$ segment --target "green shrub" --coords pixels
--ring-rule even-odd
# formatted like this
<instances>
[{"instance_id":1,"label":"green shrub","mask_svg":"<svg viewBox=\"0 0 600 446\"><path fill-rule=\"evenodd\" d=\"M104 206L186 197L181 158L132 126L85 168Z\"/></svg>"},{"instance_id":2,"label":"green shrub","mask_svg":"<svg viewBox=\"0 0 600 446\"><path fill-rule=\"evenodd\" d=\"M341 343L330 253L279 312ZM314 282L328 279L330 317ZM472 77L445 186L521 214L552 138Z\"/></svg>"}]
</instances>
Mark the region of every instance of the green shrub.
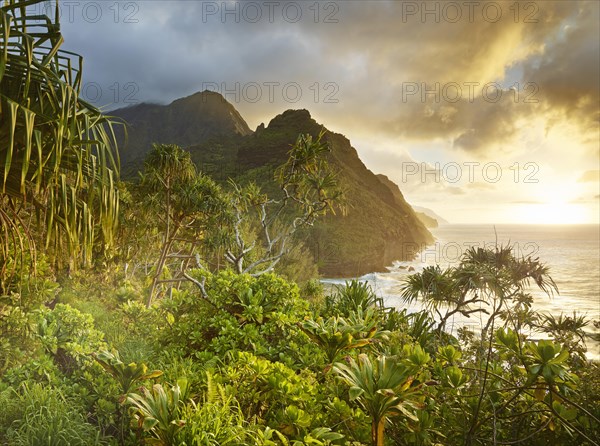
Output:
<instances>
[{"instance_id":1,"label":"green shrub","mask_svg":"<svg viewBox=\"0 0 600 446\"><path fill-rule=\"evenodd\" d=\"M322 299L324 298L324 288L322 284L319 279L310 279L302 284L301 291L301 297L302 297L308 300L313 304L320 304Z\"/></svg>"},{"instance_id":2,"label":"green shrub","mask_svg":"<svg viewBox=\"0 0 600 446\"><path fill-rule=\"evenodd\" d=\"M33 340L28 334L31 316L17 306L5 305L0 301L0 373L9 368L17 365L24 361L27 356L26 352L34 350Z\"/></svg>"},{"instance_id":3,"label":"green shrub","mask_svg":"<svg viewBox=\"0 0 600 446\"><path fill-rule=\"evenodd\" d=\"M257 277L236 274L230 271L224 271L214 275L206 274L205 279L201 278L202 271L193 272L199 281L204 280L207 297L198 292L183 291L173 293L173 299L163 301L162 310L168 325L163 335L163 340L170 348L174 346L181 349L187 355L206 358L201 352L208 352L222 356L231 351L248 351L274 359L281 359L280 354L286 350L286 346L300 337L306 342L306 337L294 327L308 312L308 303L299 297L299 291L297 286L274 274L267 274Z\"/></svg>"},{"instance_id":4,"label":"green shrub","mask_svg":"<svg viewBox=\"0 0 600 446\"><path fill-rule=\"evenodd\" d=\"M368 283L355 280L346 282L344 286L336 286L334 293L326 298L325 313L331 315L347 317L353 312L361 311L363 312L370 308L383 309L383 299L377 296Z\"/></svg>"},{"instance_id":5,"label":"green shrub","mask_svg":"<svg viewBox=\"0 0 600 446\"><path fill-rule=\"evenodd\" d=\"M46 355L35 355L36 357L29 359L20 365L7 370L2 377L2 381L14 387L18 387L21 383L28 382L33 382L54 385L58 384L62 377L61 373L52 359Z\"/></svg>"},{"instance_id":6,"label":"green shrub","mask_svg":"<svg viewBox=\"0 0 600 446\"><path fill-rule=\"evenodd\" d=\"M77 366L81 366L85 362L91 362L89 355L104 348L103 333L94 328L94 321L92 316L81 312L66 304L57 304L53 310L45 308L40 309L37 314L37 334L46 351L52 356L59 369L65 373L71 373Z\"/></svg>"},{"instance_id":7,"label":"green shrub","mask_svg":"<svg viewBox=\"0 0 600 446\"><path fill-rule=\"evenodd\" d=\"M202 404L196 404L192 402L183 409L182 416L187 422L178 435L179 444L190 446L229 446L247 444L253 444L253 431L250 427L234 397L226 396L210 401L206 401Z\"/></svg>"},{"instance_id":8,"label":"green shrub","mask_svg":"<svg viewBox=\"0 0 600 446\"><path fill-rule=\"evenodd\" d=\"M255 419L292 436L296 436L306 432L306 429L320 427L323 415L323 401L325 397L314 373L307 371L297 372L279 362L272 362L245 352L231 353L228 365L222 368L219 375L215 377L225 388L228 394L235 396L246 419Z\"/></svg>"}]
</instances>

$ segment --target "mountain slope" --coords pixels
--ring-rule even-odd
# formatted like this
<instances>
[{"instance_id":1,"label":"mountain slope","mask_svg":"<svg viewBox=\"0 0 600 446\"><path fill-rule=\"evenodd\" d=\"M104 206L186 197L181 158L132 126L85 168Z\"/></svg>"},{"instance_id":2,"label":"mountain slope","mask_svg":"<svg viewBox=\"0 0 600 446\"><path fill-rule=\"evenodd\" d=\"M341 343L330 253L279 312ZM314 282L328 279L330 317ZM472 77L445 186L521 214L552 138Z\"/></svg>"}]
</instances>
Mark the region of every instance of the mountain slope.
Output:
<instances>
[{"instance_id":1,"label":"mountain slope","mask_svg":"<svg viewBox=\"0 0 600 446\"><path fill-rule=\"evenodd\" d=\"M324 218L308 231L306 240L314 255L321 273L327 276L356 276L375 271L382 271L395 260L406 259L414 255L419 246L433 242L433 237L417 217L395 184L388 180L391 185L385 183L365 166L347 137L327 130L326 137L331 149L328 162L338 171L338 177L342 186L346 191L348 210L346 215L337 215ZM289 110L271 120L267 127L260 126L254 134L244 138L238 152L237 163L245 169L255 169L270 165L274 167L285 160L289 149L299 133L309 133L316 137L323 127L313 119L307 110Z\"/></svg>"},{"instance_id":2,"label":"mountain slope","mask_svg":"<svg viewBox=\"0 0 600 446\"><path fill-rule=\"evenodd\" d=\"M148 151L152 142L176 143L185 146L200 169L222 183L231 176L239 181L252 180L261 184L268 193L275 192L272 171L285 160L299 133L309 133L316 137L323 128L306 110L289 110L273 118L266 128L263 124L252 133L242 118L219 94L204 92L174 102L168 106L142 105L119 110L115 113L131 123L129 150L122 158L125 172L133 172L142 166L141 162ZM338 173L339 180L346 193L348 212L344 215L339 214L325 217L301 234L312 253L322 275L330 277L343 277L358 276L369 272L382 271L395 260L403 260L414 256L418 247L433 241L433 237L417 217L395 184L388 180L384 181L365 167L347 137L328 130L325 137L330 146L329 162Z\"/></svg>"},{"instance_id":3,"label":"mountain slope","mask_svg":"<svg viewBox=\"0 0 600 446\"><path fill-rule=\"evenodd\" d=\"M377 174L378 179L385 185L389 188L393 195L396 201L399 205L408 207L417 219L427 228L435 228L439 226L437 220L422 212L416 212L415 208L410 205L405 199L398 185L391 180L385 175L381 174Z\"/></svg>"},{"instance_id":4,"label":"mountain slope","mask_svg":"<svg viewBox=\"0 0 600 446\"><path fill-rule=\"evenodd\" d=\"M207 91L178 99L167 105L148 104L144 103L113 111L112 115L122 118L128 125L127 141L121 152L121 163L124 177L130 177L142 168L145 157L150 150L152 143L171 143L183 146L188 146L212 140L219 141L238 138L252 133L247 124L235 108L218 93ZM117 135L120 140L125 141L122 133Z\"/></svg>"},{"instance_id":5,"label":"mountain slope","mask_svg":"<svg viewBox=\"0 0 600 446\"><path fill-rule=\"evenodd\" d=\"M437 228L439 225L436 219L435 219L424 213L420 212L415 212L416 215L419 220L429 229L433 228Z\"/></svg>"},{"instance_id":6,"label":"mountain slope","mask_svg":"<svg viewBox=\"0 0 600 446\"><path fill-rule=\"evenodd\" d=\"M414 206L413 204L413 209L418 213L422 213L431 218L436 220L439 224L449 224L449 222L441 216L432 210L428 208L419 206Z\"/></svg>"}]
</instances>

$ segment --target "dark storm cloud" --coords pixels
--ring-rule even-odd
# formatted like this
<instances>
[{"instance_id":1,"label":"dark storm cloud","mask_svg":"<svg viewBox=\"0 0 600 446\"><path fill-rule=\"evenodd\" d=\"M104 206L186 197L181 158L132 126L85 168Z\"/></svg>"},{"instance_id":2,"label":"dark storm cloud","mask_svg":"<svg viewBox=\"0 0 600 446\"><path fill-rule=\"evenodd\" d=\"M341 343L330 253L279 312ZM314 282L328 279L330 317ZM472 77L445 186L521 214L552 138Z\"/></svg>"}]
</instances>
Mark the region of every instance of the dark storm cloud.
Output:
<instances>
[{"instance_id":1,"label":"dark storm cloud","mask_svg":"<svg viewBox=\"0 0 600 446\"><path fill-rule=\"evenodd\" d=\"M460 20L451 23L455 15L446 2L428 2L430 15L406 10L413 3L422 9L424 2L321 2L316 9L313 2L278 2L272 13L272 24L267 2L200 2L188 1L140 1L135 23L124 23L124 9L115 24L112 2L103 3L103 19L93 24L76 14L74 20L63 21L66 47L85 55L85 81L97 83L104 93L98 103L116 107L125 105L125 95L135 90L134 100L166 103L216 83L221 90L235 91L225 95L253 126L288 108L307 108L327 126L341 132L346 129L365 134L374 132L393 137L422 140L442 139L459 149L482 153L494 146L507 145L533 116L547 115L551 122L569 121L580 127L584 137L593 142L598 123L598 2L532 2L536 11L521 10L518 19L511 8L515 2L480 2L498 5L502 17L496 21L496 10L477 7L471 13L463 5ZM238 93L248 82L262 85L262 96L254 103ZM301 97L293 102L281 92L281 85L296 83L303 89ZM490 101L482 95L485 84L499 85L503 94L500 100ZM263 17L254 24L248 19L253 13L248 4L258 5ZM527 82L536 86L535 102L525 102ZM440 93L422 97L420 89L439 85ZM461 85L461 96L456 100L451 88L443 92L444 87L454 83ZM265 83L280 82L271 99ZM508 88L519 82L518 100ZM465 83L477 84L472 99ZM420 91L407 96L407 90L416 84ZM294 10L300 6L302 17L295 22ZM234 11L237 6L239 12L222 15L224 8ZM533 11L535 23L524 20ZM330 93L335 101L324 100ZM331 89L323 88L329 81Z\"/></svg>"},{"instance_id":2,"label":"dark storm cloud","mask_svg":"<svg viewBox=\"0 0 600 446\"><path fill-rule=\"evenodd\" d=\"M598 127L600 118L600 49L600 2L589 2L581 5L563 23L560 31L550 38L543 53L526 61L524 65L524 77L535 80L543 94L546 102L543 106L555 114L562 114L565 118L578 121L587 134L591 134L597 144Z\"/></svg>"},{"instance_id":3,"label":"dark storm cloud","mask_svg":"<svg viewBox=\"0 0 600 446\"><path fill-rule=\"evenodd\" d=\"M206 85L216 83L225 90L235 90L235 83L286 81L302 82L317 70L305 61L314 60L314 48L310 44L310 38L301 38L301 24L273 23L266 26L244 22L236 23L234 18L223 23L219 17L207 17L204 23L202 2L177 1L167 2L134 2L140 7L135 16L136 23L115 22L107 8L103 8L105 18L93 24L76 15L75 20L62 22L67 47L84 55L86 63L86 80L104 87L132 82L139 88L135 98L141 101L155 101L165 103L200 90ZM236 98L230 95L229 100L236 102ZM106 95L106 100L113 100L112 96ZM114 106L124 105L120 100Z\"/></svg>"},{"instance_id":4,"label":"dark storm cloud","mask_svg":"<svg viewBox=\"0 0 600 446\"><path fill-rule=\"evenodd\" d=\"M447 23L408 31L404 42L391 44L392 38L388 35L388 45L377 46L372 61L385 68L378 74L388 77L373 84L386 85L384 99L373 96L385 116L377 127L378 131L423 140L438 138L449 140L454 147L472 151L486 152L493 145L509 145L518 132L528 128L531 118L545 115L553 122L569 121L578 126L591 143L597 142L598 90L598 39L592 37L598 34L597 3L539 2L538 23L490 22L465 23L454 28ZM522 74L517 78L510 79L510 70ZM493 86L500 88L500 100L493 92ZM470 95L469 85L473 85L474 97ZM397 63L394 71L393 64L402 60L407 66ZM396 104L390 104L390 98L395 98ZM393 57L394 52L405 57Z\"/></svg>"},{"instance_id":5,"label":"dark storm cloud","mask_svg":"<svg viewBox=\"0 0 600 446\"><path fill-rule=\"evenodd\" d=\"M387 128L396 133L402 134L408 137L424 140L443 137L450 140L454 147L470 151L484 151L492 144L501 144L508 143L515 134L522 126L522 121L533 114L536 106L529 103L519 103L512 91L500 89L491 94L492 88L487 98L480 97L470 100L466 97L461 99L454 103L435 103L433 99L429 99L423 103L410 103L401 111L401 116L392 121L387 121Z\"/></svg>"}]
</instances>

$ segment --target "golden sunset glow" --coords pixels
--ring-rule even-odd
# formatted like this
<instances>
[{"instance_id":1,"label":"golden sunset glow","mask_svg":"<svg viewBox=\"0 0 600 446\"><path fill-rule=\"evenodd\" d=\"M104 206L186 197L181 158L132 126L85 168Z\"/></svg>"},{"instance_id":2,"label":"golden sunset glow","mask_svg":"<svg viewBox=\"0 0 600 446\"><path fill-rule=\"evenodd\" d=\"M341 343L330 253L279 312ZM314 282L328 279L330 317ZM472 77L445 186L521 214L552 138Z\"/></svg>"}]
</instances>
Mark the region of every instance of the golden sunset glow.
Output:
<instances>
[{"instance_id":1,"label":"golden sunset glow","mask_svg":"<svg viewBox=\"0 0 600 446\"><path fill-rule=\"evenodd\" d=\"M531 204L523 205L516 209L520 219L519 223L532 224L581 224L590 222L590 217L588 209L584 205L578 204L573 204L561 202L553 202L555 203L537 204Z\"/></svg>"},{"instance_id":2,"label":"golden sunset glow","mask_svg":"<svg viewBox=\"0 0 600 446\"><path fill-rule=\"evenodd\" d=\"M245 7L245 2L174 2L168 7L161 1L144 3L136 23L115 23L113 10L97 24L74 20L61 24L68 47L81 54L89 61L87 99L109 109L145 102L167 103L205 89L218 92L237 109L252 130L287 109L307 109L316 121L348 137L367 167L399 184L406 199L412 204L431 208L451 222L506 223L528 221L550 223L597 223L600 183L589 171L599 170L599 45L600 1L494 2L484 3L438 2L349 1L311 4L290 2L289 14L299 6L303 15L297 22L286 16L282 4L269 13L260 2ZM436 180L434 176L402 178L407 163L475 165L473 182L465 168L460 181ZM502 179L488 182L481 168L487 163L502 165ZM110 53L89 43L101 38L109 48L127 48ZM256 10L263 13L257 22L243 18ZM516 179L514 165L521 169Z\"/></svg>"},{"instance_id":3,"label":"golden sunset glow","mask_svg":"<svg viewBox=\"0 0 600 446\"><path fill-rule=\"evenodd\" d=\"M281 0L116 0L110 1L0 0L0 445L137 446L141 445L372 446L600 445L600 41L600 0Z\"/></svg>"}]
</instances>

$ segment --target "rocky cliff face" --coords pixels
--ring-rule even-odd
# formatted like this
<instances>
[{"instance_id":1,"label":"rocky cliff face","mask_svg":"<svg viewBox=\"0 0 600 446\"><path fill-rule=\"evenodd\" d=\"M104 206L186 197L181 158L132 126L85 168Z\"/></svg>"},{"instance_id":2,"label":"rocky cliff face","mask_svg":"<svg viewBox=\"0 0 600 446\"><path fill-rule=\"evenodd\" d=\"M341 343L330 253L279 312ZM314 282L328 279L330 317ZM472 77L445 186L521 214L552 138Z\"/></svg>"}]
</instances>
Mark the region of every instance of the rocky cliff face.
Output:
<instances>
[{"instance_id":1,"label":"rocky cliff face","mask_svg":"<svg viewBox=\"0 0 600 446\"><path fill-rule=\"evenodd\" d=\"M230 104L223 105L224 99L214 92L205 100L206 91L177 101L165 107L142 104L138 106L120 110L115 113L131 122L129 147L132 152L122 158L127 165L129 159L136 162L125 166L125 173L141 166L139 162L149 150L151 142L177 143L188 148L199 167L218 181L223 181L230 176L251 178L262 183L267 191L272 187L272 170L287 158L287 153L300 133L309 133L316 137L324 127L313 119L307 110L289 110L273 118L268 126L260 125L255 132L251 132L243 119ZM398 187L386 177L376 175L365 166L347 137L328 130L325 137L330 146L329 162L338 173L339 181L346 192L347 210L345 215L338 214L325 217L302 235L314 256L322 275L330 277L350 277L376 271L382 271L394 261L407 259L415 254L416 247L434 241L432 236L403 197Z\"/></svg>"},{"instance_id":2,"label":"rocky cliff face","mask_svg":"<svg viewBox=\"0 0 600 446\"><path fill-rule=\"evenodd\" d=\"M408 205L398 185L389 179L386 175L378 174L377 176L381 182L389 188L392 192L397 202ZM437 220L423 212L418 212L415 208L411 206L411 210L414 211L415 216L421 221L426 228L437 228L439 225Z\"/></svg>"},{"instance_id":3,"label":"rocky cliff face","mask_svg":"<svg viewBox=\"0 0 600 446\"><path fill-rule=\"evenodd\" d=\"M148 104L144 103L113 111L112 115L122 118L127 123L127 140L121 132L118 136L122 142L120 151L123 177L132 176L142 168L145 157L150 150L152 143L168 143L177 144L185 147L209 141L235 140L252 133L247 124L235 108L218 93L207 91L203 91L174 101L168 105Z\"/></svg>"},{"instance_id":4,"label":"rocky cliff face","mask_svg":"<svg viewBox=\"0 0 600 446\"><path fill-rule=\"evenodd\" d=\"M313 253L323 275L333 277L356 276L375 271L383 271L395 260L403 260L411 258L418 248L433 241L433 237L405 200L397 185L386 177L378 176L368 169L360 159L356 150L345 136L326 129L326 137L331 149L329 161L338 172L338 178L346 191L347 215L335 215L324 218L308 231L307 242ZM278 165L286 159L288 151L299 133L309 133L315 136L325 127L313 119L307 110L289 110L277 116L265 127L261 125L254 134L246 138L238 151L238 163L246 168L258 168L269 164Z\"/></svg>"}]
</instances>

